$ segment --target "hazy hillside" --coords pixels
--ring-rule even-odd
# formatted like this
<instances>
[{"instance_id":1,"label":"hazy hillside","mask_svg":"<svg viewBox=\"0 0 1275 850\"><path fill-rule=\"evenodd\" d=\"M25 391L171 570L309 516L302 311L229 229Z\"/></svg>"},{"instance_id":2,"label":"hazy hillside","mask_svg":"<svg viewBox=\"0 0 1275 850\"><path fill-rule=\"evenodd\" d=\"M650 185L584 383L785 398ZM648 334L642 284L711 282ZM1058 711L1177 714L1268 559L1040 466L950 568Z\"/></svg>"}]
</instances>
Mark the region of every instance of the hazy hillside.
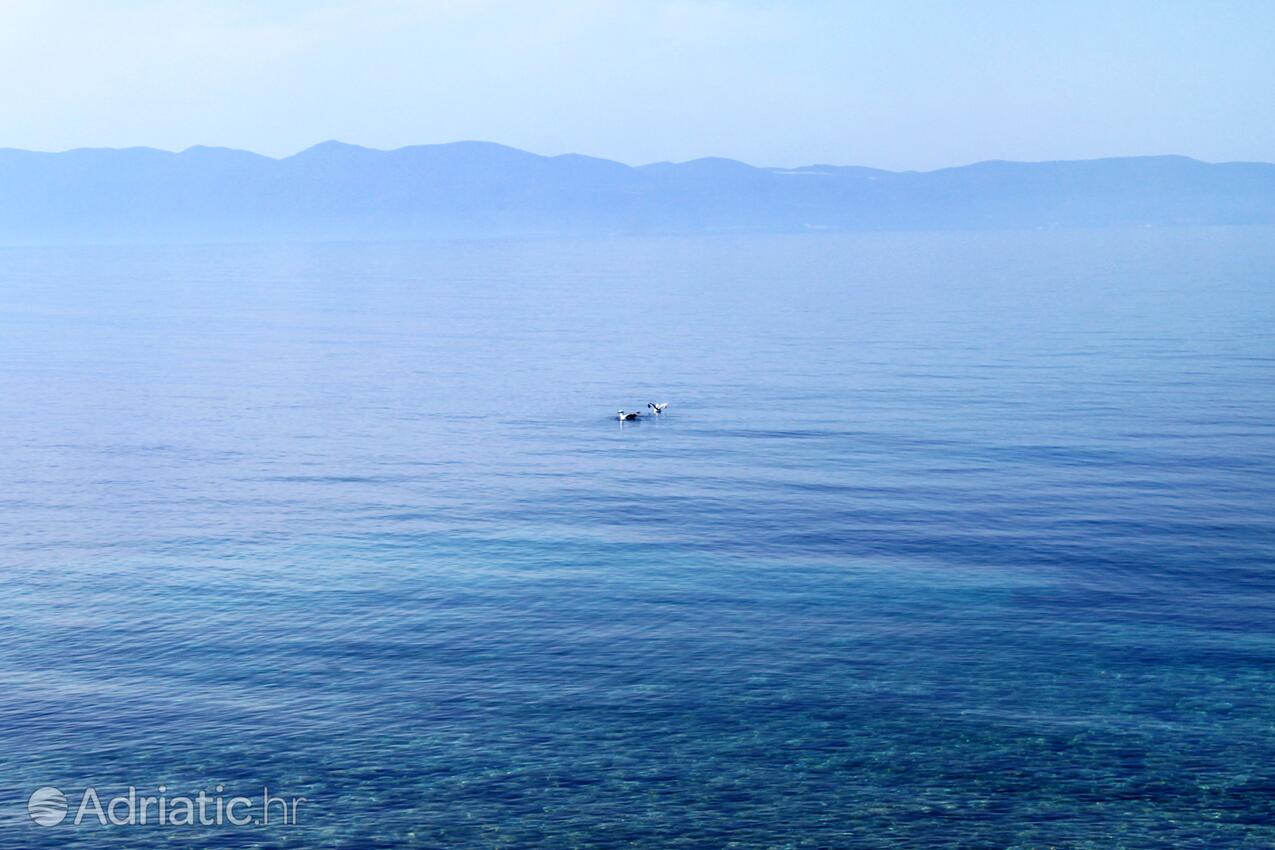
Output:
<instances>
[{"instance_id":1,"label":"hazy hillside","mask_svg":"<svg viewBox=\"0 0 1275 850\"><path fill-rule=\"evenodd\" d=\"M0 149L0 242L104 240L204 240L278 238L406 238L437 235L586 234L649 232L789 231L824 229L999 228L1070 226L1275 223L1275 165L1260 163L1209 164L1174 156L1038 163L989 162L925 173L816 165L795 169L757 168L732 160L710 159L635 167L579 155L544 157L495 144L468 142L380 151L328 141L283 160L222 148L194 147L178 154L149 149L85 149L53 154Z\"/></svg>"}]
</instances>

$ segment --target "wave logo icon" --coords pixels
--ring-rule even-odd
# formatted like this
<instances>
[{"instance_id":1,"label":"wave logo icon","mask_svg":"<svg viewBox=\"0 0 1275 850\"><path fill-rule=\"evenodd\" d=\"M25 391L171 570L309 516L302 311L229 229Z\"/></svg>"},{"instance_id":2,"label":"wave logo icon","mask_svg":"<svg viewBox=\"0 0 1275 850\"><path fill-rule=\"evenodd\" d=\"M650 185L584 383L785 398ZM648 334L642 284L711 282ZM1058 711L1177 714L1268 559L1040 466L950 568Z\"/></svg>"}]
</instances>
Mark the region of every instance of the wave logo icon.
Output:
<instances>
[{"instance_id":1,"label":"wave logo icon","mask_svg":"<svg viewBox=\"0 0 1275 850\"><path fill-rule=\"evenodd\" d=\"M38 825L44 827L52 827L61 823L66 817L68 810L67 798L63 792L58 788L46 786L38 789L30 795L27 806L30 817Z\"/></svg>"}]
</instances>

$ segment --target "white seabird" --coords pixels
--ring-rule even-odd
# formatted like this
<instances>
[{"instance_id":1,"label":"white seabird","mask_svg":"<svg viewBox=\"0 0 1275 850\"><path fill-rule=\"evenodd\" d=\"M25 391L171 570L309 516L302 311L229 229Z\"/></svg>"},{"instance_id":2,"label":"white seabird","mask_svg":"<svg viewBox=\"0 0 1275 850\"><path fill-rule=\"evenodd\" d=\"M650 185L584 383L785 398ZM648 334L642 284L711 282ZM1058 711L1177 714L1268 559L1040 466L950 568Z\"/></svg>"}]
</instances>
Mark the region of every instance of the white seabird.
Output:
<instances>
[{"instance_id":1,"label":"white seabird","mask_svg":"<svg viewBox=\"0 0 1275 850\"><path fill-rule=\"evenodd\" d=\"M622 409L617 412L617 420L624 421L635 420L639 418L641 414L638 412L627 412Z\"/></svg>"},{"instance_id":2,"label":"white seabird","mask_svg":"<svg viewBox=\"0 0 1275 850\"><path fill-rule=\"evenodd\" d=\"M669 402L655 403L651 402L647 404L653 414L658 415L662 414L669 405Z\"/></svg>"}]
</instances>

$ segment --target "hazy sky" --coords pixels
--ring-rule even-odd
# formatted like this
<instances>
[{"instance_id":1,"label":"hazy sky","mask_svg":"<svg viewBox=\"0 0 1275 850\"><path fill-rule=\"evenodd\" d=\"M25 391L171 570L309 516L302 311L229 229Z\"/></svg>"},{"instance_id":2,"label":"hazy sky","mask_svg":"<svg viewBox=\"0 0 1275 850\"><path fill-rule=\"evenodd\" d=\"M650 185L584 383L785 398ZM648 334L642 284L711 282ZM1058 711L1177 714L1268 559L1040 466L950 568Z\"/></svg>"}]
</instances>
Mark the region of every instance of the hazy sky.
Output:
<instances>
[{"instance_id":1,"label":"hazy sky","mask_svg":"<svg viewBox=\"0 0 1275 850\"><path fill-rule=\"evenodd\" d=\"M575 151L636 163L719 154L766 166L822 162L900 168L931 168L991 158L1034 160L1177 152L1209 160L1275 160L1275 1L1073 0L1069 2L898 0L887 2L744 0L420 0L0 0L0 146L58 150L75 147L145 145L177 150L197 143L241 147L279 157L331 138L379 148L481 138L548 154Z\"/></svg>"}]
</instances>

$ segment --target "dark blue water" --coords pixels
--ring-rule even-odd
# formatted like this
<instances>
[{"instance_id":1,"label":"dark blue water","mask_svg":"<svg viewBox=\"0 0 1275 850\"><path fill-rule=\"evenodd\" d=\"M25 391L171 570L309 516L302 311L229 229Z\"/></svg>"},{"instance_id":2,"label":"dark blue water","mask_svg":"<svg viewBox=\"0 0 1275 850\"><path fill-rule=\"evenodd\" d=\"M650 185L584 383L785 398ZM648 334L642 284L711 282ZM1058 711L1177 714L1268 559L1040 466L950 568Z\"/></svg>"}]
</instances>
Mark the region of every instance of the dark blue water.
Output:
<instances>
[{"instance_id":1,"label":"dark blue water","mask_svg":"<svg viewBox=\"0 0 1275 850\"><path fill-rule=\"evenodd\" d=\"M2 249L0 261L0 847L834 848L1270 848L1275 834L1275 233L1268 230L1175 230L301 246ZM35 826L26 799L39 786L111 794L177 792L305 796L296 827ZM609 414L667 399L667 416L622 427Z\"/></svg>"}]
</instances>

